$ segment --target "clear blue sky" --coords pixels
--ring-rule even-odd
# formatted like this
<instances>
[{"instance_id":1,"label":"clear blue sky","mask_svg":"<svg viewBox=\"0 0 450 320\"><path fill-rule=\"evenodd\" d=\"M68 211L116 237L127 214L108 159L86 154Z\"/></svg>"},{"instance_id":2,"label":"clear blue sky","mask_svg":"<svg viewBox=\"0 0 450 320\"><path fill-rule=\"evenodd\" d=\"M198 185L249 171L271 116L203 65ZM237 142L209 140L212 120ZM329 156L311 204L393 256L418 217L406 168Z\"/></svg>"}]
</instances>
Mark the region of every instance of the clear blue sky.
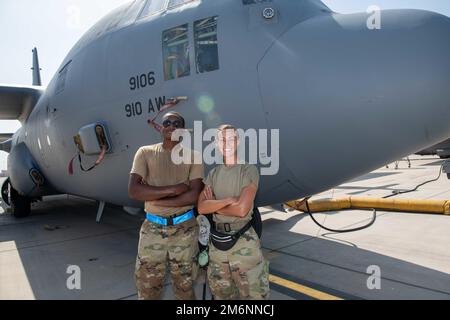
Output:
<instances>
[{"instance_id":1,"label":"clear blue sky","mask_svg":"<svg viewBox=\"0 0 450 320\"><path fill-rule=\"evenodd\" d=\"M43 83L47 84L70 49L88 28L108 12L118 6L129 1L124 0L0 0L0 83L15 84L31 84L31 48L37 47L39 52ZM411 8L424 9L442 13L450 16L450 0L325 0L324 2L335 11L345 13L364 11L370 6L375 4L383 9L402 8ZM0 121L0 132L15 132L19 127L18 122ZM6 169L6 154L0 151L0 170Z\"/></svg>"}]
</instances>

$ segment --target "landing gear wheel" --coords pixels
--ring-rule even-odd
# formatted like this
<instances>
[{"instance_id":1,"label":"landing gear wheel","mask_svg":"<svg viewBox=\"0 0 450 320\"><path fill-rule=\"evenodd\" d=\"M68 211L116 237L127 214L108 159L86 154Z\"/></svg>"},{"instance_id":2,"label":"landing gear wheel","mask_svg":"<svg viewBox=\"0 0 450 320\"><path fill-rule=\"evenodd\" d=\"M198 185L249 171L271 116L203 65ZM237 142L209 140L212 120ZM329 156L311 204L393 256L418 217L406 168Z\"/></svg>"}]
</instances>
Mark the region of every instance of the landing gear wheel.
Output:
<instances>
[{"instance_id":1,"label":"landing gear wheel","mask_svg":"<svg viewBox=\"0 0 450 320\"><path fill-rule=\"evenodd\" d=\"M10 186L10 194L11 210L14 217L19 218L27 217L30 213L31 209L31 199L20 195L15 189Z\"/></svg>"},{"instance_id":2,"label":"landing gear wheel","mask_svg":"<svg viewBox=\"0 0 450 320\"><path fill-rule=\"evenodd\" d=\"M1 187L1 197L4 203L6 203L9 207L10 205L9 192L10 186L10 182L8 177L4 182Z\"/></svg>"}]
</instances>

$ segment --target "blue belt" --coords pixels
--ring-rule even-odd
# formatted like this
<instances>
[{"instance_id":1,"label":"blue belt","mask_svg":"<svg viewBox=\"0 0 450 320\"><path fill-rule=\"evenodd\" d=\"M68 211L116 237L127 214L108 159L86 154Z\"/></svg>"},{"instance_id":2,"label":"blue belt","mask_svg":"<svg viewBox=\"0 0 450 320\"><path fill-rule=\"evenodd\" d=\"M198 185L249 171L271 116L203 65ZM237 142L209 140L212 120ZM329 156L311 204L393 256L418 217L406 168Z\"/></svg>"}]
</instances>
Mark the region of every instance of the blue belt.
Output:
<instances>
[{"instance_id":1,"label":"blue belt","mask_svg":"<svg viewBox=\"0 0 450 320\"><path fill-rule=\"evenodd\" d=\"M187 221L194 217L194 212L192 208L191 210L179 216L173 217L165 218L147 213L146 216L147 220L153 223L154 223L165 226L173 226Z\"/></svg>"}]
</instances>

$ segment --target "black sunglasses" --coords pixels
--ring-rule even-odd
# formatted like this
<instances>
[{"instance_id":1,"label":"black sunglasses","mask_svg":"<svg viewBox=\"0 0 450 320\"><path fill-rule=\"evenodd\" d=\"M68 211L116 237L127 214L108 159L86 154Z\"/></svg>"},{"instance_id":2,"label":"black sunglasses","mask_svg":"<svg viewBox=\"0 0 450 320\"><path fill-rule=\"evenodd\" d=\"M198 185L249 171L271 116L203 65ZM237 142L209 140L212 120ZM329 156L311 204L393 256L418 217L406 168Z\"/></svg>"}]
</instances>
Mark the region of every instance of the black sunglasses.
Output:
<instances>
[{"instance_id":1,"label":"black sunglasses","mask_svg":"<svg viewBox=\"0 0 450 320\"><path fill-rule=\"evenodd\" d=\"M179 128L183 128L183 124L182 121L178 120L170 121L172 120L166 119L168 120L164 120L162 124L164 128L167 128L172 125L176 128L179 129Z\"/></svg>"}]
</instances>

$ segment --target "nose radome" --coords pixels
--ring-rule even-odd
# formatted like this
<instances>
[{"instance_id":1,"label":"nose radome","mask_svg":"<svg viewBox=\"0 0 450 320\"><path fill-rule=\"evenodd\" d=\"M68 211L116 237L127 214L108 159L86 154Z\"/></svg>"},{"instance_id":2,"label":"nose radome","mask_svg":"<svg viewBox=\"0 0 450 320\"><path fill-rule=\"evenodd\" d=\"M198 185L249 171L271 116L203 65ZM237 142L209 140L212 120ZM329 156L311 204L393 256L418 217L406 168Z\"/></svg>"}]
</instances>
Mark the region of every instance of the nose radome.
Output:
<instances>
[{"instance_id":1,"label":"nose radome","mask_svg":"<svg viewBox=\"0 0 450 320\"><path fill-rule=\"evenodd\" d=\"M293 179L298 186L313 193L321 191L450 137L450 18L431 12L415 10L389 10L381 12L381 29L372 30L368 28L369 15L365 13L346 15L335 14L310 19L295 26L278 39L262 60L258 67L263 104L271 127L280 129L280 154L291 154L294 147L296 151L295 155L284 159L293 174ZM325 174L328 179L317 179Z\"/></svg>"}]
</instances>

